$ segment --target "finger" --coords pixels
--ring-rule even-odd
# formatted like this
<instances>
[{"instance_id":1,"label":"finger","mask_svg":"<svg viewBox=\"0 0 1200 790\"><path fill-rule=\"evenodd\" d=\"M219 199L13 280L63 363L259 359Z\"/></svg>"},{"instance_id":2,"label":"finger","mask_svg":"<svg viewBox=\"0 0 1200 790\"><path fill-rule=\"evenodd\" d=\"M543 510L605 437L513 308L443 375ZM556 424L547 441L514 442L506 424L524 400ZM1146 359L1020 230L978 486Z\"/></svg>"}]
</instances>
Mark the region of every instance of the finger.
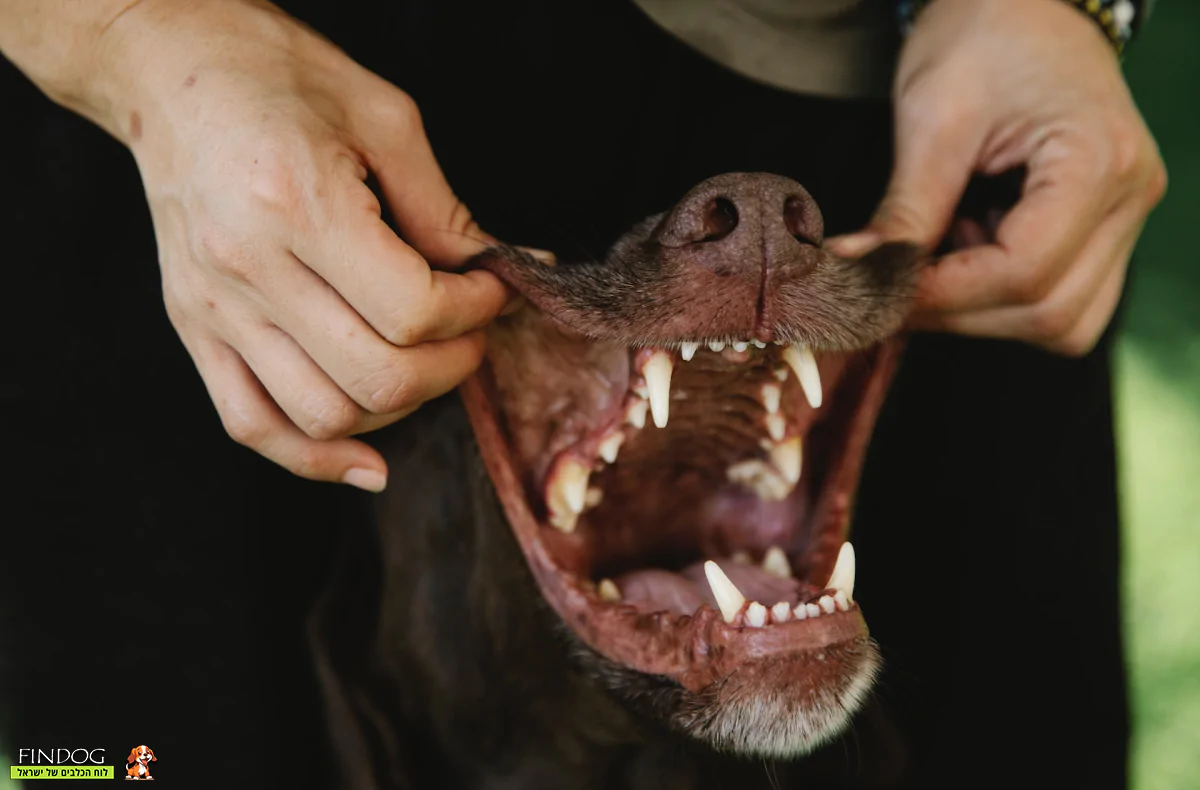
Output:
<instances>
[{"instance_id":1,"label":"finger","mask_svg":"<svg viewBox=\"0 0 1200 790\"><path fill-rule=\"evenodd\" d=\"M489 324L516 295L495 276L481 269L459 274L432 270L418 253L398 238L380 217L378 202L362 182L347 183L343 178L333 202L329 231L311 237L294 239L292 249L296 256L338 292L381 337L396 345L409 346L424 342L454 338Z\"/></svg>"},{"instance_id":2,"label":"finger","mask_svg":"<svg viewBox=\"0 0 1200 790\"><path fill-rule=\"evenodd\" d=\"M917 287L922 309L949 312L972 311L1011 305L1030 305L1042 300L1062 277L1065 270L1077 260L1099 222L1124 195L1105 188L1103 173L1078 153L1061 150L1055 142L1047 142L1030 161L1030 170L1019 203L1001 220L997 229L995 243L952 252L924 271Z\"/></svg>"},{"instance_id":3,"label":"finger","mask_svg":"<svg viewBox=\"0 0 1200 790\"><path fill-rule=\"evenodd\" d=\"M389 85L394 101L362 106L359 133L366 146L365 156L370 170L375 174L402 235L434 265L445 268L455 268L496 241L481 230L466 207L452 191L434 155L423 127L418 109L409 96Z\"/></svg>"},{"instance_id":4,"label":"finger","mask_svg":"<svg viewBox=\"0 0 1200 790\"><path fill-rule=\"evenodd\" d=\"M370 491L382 491L386 484L387 468L380 454L360 440L344 439L321 442L308 437L294 425L271 399L242 359L235 351L214 337L181 334L181 338L196 364L225 429L233 439L301 477L321 481L340 481Z\"/></svg>"},{"instance_id":5,"label":"finger","mask_svg":"<svg viewBox=\"0 0 1200 790\"><path fill-rule=\"evenodd\" d=\"M340 388L291 337L278 327L242 324L233 330L228 340L273 400L296 426L311 438L324 441L377 430L411 413L414 407L386 414L373 414L366 411Z\"/></svg>"},{"instance_id":6,"label":"finger","mask_svg":"<svg viewBox=\"0 0 1200 790\"><path fill-rule=\"evenodd\" d=\"M1059 342L1057 350L1068 355L1081 356L1091 351L1109 326L1124 287L1128 270L1127 266L1122 265L1114 268L1105 282L1092 305L1068 335Z\"/></svg>"},{"instance_id":7,"label":"finger","mask_svg":"<svg viewBox=\"0 0 1200 790\"><path fill-rule=\"evenodd\" d=\"M913 327L966 334L1024 340L1067 355L1087 351L1079 345L1089 339L1076 329L1085 315L1091 314L1100 294L1111 280L1113 270L1125 270L1140 231L1141 221L1131 221L1127 210L1109 218L1097 231L1078 259L1049 294L1041 301L1032 305L1011 306L955 313L935 313L914 316Z\"/></svg>"},{"instance_id":8,"label":"finger","mask_svg":"<svg viewBox=\"0 0 1200 790\"><path fill-rule=\"evenodd\" d=\"M359 406L374 414L410 413L417 406L454 388L481 364L485 345L482 332L470 332L452 340L431 341L403 349L384 340L336 291L302 264L292 258L276 268L276 276L260 285L260 306L273 323L290 336L328 377Z\"/></svg>"},{"instance_id":9,"label":"finger","mask_svg":"<svg viewBox=\"0 0 1200 790\"><path fill-rule=\"evenodd\" d=\"M938 99L929 86L898 99L896 113L895 164L887 192L870 224L863 232L830 240L829 245L835 253L847 257L857 257L882 241L897 240L910 241L927 250L932 250L948 230L955 209L978 160L983 144L984 126L978 114L967 108L951 114L954 104Z\"/></svg>"}]
</instances>

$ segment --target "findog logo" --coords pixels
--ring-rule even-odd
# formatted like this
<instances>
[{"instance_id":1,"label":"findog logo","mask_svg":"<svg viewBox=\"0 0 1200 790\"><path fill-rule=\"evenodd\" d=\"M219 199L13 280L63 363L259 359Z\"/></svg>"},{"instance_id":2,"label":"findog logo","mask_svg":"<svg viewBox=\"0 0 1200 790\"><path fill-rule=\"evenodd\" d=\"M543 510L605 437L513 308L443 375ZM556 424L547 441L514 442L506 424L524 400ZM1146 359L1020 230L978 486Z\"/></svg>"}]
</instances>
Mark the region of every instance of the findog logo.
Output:
<instances>
[{"instance_id":1,"label":"findog logo","mask_svg":"<svg viewBox=\"0 0 1200 790\"><path fill-rule=\"evenodd\" d=\"M145 745L139 745L132 748L126 762L126 780L153 780L149 764L157 759L152 749Z\"/></svg>"}]
</instances>

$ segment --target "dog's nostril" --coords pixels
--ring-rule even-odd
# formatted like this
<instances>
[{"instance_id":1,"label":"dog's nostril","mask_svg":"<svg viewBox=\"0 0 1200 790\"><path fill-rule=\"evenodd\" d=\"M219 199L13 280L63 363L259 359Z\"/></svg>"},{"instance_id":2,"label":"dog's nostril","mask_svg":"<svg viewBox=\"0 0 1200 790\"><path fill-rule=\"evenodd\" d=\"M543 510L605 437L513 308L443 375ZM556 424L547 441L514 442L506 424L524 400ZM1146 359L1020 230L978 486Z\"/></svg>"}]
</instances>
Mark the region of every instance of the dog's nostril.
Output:
<instances>
[{"instance_id":1,"label":"dog's nostril","mask_svg":"<svg viewBox=\"0 0 1200 790\"><path fill-rule=\"evenodd\" d=\"M821 224L819 216L815 214L815 207L811 202L796 196L790 196L785 200L783 210L784 222L787 232L799 242L816 246L821 243Z\"/></svg>"},{"instance_id":2,"label":"dog's nostril","mask_svg":"<svg viewBox=\"0 0 1200 790\"><path fill-rule=\"evenodd\" d=\"M739 220L737 209L731 201L721 197L717 197L709 201L705 206L703 212L703 224L701 242L717 241L726 237L736 228Z\"/></svg>"}]
</instances>

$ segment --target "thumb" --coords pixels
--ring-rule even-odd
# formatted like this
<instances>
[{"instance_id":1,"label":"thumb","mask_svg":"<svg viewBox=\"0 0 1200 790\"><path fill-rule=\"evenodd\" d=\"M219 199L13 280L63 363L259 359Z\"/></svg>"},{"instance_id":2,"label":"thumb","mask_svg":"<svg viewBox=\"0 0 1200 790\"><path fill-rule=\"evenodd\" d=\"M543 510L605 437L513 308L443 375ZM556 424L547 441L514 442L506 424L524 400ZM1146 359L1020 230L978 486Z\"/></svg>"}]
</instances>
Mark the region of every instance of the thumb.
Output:
<instances>
[{"instance_id":1,"label":"thumb","mask_svg":"<svg viewBox=\"0 0 1200 790\"><path fill-rule=\"evenodd\" d=\"M369 138L364 145L368 167L377 179L403 239L436 268L458 268L470 258L497 242L477 225L465 204L455 195L434 155L415 104L404 93L400 124L365 123Z\"/></svg>"},{"instance_id":2,"label":"thumb","mask_svg":"<svg viewBox=\"0 0 1200 790\"><path fill-rule=\"evenodd\" d=\"M886 241L905 241L914 243L926 251L932 251L948 231L956 208L979 159L983 137L978 124L964 116L946 117L947 113L925 113L905 104L902 96L897 103L895 139L895 164L887 191L868 226L861 231L829 240L828 245L836 255L855 258Z\"/></svg>"}]
</instances>

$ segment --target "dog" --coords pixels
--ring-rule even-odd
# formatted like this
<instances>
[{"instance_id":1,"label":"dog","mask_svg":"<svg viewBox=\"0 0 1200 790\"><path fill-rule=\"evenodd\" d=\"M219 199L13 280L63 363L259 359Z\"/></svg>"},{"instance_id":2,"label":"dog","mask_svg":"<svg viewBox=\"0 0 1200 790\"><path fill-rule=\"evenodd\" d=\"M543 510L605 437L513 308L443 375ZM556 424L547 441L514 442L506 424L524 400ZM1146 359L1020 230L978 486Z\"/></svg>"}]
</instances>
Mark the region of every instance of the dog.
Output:
<instances>
[{"instance_id":1,"label":"dog","mask_svg":"<svg viewBox=\"0 0 1200 790\"><path fill-rule=\"evenodd\" d=\"M372 530L359 530L311 621L310 634L346 788L475 787L669 788L818 786L799 760L843 732L867 698L881 661L854 593L855 557L848 536L852 503L867 443L903 347L901 327L924 256L912 244L888 243L852 262L825 250L821 211L799 183L770 173L729 173L699 183L666 212L644 219L614 244L604 260L548 263L519 249L498 245L474 260L524 295L527 306L490 327L485 365L452 396L430 404L375 439L390 465L392 485L375 500Z\"/></svg>"},{"instance_id":2,"label":"dog","mask_svg":"<svg viewBox=\"0 0 1200 790\"><path fill-rule=\"evenodd\" d=\"M139 745L132 749L126 761L127 767L127 773L126 780L153 780L150 769L149 764L157 759L152 749L144 745Z\"/></svg>"}]
</instances>

